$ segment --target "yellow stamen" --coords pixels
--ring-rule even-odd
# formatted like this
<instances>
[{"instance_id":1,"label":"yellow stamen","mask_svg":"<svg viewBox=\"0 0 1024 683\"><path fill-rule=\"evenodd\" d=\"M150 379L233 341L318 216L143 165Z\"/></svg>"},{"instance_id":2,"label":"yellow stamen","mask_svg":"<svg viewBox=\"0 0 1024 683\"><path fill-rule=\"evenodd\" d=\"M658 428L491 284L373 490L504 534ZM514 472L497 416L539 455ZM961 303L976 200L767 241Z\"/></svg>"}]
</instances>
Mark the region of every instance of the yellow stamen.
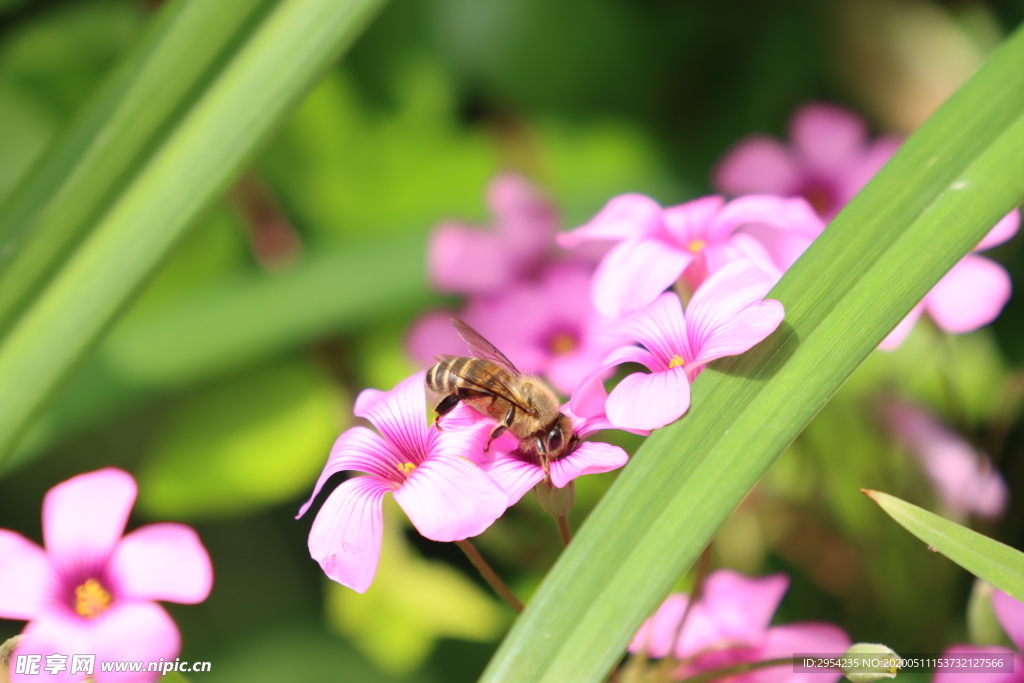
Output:
<instances>
[{"instance_id":1,"label":"yellow stamen","mask_svg":"<svg viewBox=\"0 0 1024 683\"><path fill-rule=\"evenodd\" d=\"M679 355L675 355L671 360L669 364L669 369L675 368L677 367L684 366L685 362L683 358Z\"/></svg>"},{"instance_id":2,"label":"yellow stamen","mask_svg":"<svg viewBox=\"0 0 1024 683\"><path fill-rule=\"evenodd\" d=\"M553 353L560 355L571 351L575 349L577 345L577 341L573 336L566 333L562 333L555 336L550 343L550 347Z\"/></svg>"},{"instance_id":3,"label":"yellow stamen","mask_svg":"<svg viewBox=\"0 0 1024 683\"><path fill-rule=\"evenodd\" d=\"M401 472L406 475L410 474L416 468L415 464L408 462L397 464L397 469Z\"/></svg>"},{"instance_id":4,"label":"yellow stamen","mask_svg":"<svg viewBox=\"0 0 1024 683\"><path fill-rule=\"evenodd\" d=\"M108 609L112 600L112 596L97 579L90 578L83 584L75 588L75 610L78 615L91 619L95 618Z\"/></svg>"},{"instance_id":5,"label":"yellow stamen","mask_svg":"<svg viewBox=\"0 0 1024 683\"><path fill-rule=\"evenodd\" d=\"M707 243L703 240L698 239L692 241L688 244L688 248L691 252L695 254L699 252L706 247Z\"/></svg>"}]
</instances>

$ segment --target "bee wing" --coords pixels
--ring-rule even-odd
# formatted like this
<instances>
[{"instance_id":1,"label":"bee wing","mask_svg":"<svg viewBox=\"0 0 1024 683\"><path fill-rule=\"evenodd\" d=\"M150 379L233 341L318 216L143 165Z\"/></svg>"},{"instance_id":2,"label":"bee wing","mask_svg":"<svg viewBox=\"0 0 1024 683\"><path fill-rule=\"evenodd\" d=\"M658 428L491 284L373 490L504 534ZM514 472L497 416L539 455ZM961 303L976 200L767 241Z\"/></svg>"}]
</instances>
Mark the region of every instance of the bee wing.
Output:
<instances>
[{"instance_id":1,"label":"bee wing","mask_svg":"<svg viewBox=\"0 0 1024 683\"><path fill-rule=\"evenodd\" d=\"M515 376L521 376L522 374L507 357L475 330L460 319L452 317L451 322L459 334L467 344L470 352L474 357L494 362L502 366Z\"/></svg>"},{"instance_id":2,"label":"bee wing","mask_svg":"<svg viewBox=\"0 0 1024 683\"><path fill-rule=\"evenodd\" d=\"M519 409L530 415L536 415L536 411L527 404L516 387L510 384L499 374L490 374L486 376L486 381L478 381L479 378L472 373L460 372L458 376L466 386L488 395L495 395L511 403ZM450 355L438 355L434 357L440 362L445 362L461 357ZM490 362L490 359L482 359Z\"/></svg>"}]
</instances>

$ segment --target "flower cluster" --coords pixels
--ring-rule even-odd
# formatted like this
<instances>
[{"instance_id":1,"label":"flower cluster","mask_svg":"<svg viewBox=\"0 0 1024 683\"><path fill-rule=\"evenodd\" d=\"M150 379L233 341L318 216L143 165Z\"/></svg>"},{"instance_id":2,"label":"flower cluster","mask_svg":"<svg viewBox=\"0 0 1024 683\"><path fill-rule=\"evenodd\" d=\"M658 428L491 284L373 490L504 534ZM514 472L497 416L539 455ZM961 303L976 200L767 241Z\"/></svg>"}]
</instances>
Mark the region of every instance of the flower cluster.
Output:
<instances>
[{"instance_id":1,"label":"flower cluster","mask_svg":"<svg viewBox=\"0 0 1024 683\"><path fill-rule=\"evenodd\" d=\"M92 654L99 661L173 661L180 651L180 636L174 621L156 601L196 604L206 599L212 587L212 567L207 553L193 529L177 523L151 524L122 535L138 489L133 478L122 470L109 468L73 477L49 490L43 502L43 530L45 550L15 532L0 529L0 618L30 620L12 656L10 681L20 683L37 680L38 676L16 672L13 664L19 655ZM161 673L97 671L92 672L95 683L153 681ZM85 680L86 675L63 670L47 676L47 680L68 682Z\"/></svg>"},{"instance_id":2,"label":"flower cluster","mask_svg":"<svg viewBox=\"0 0 1024 683\"><path fill-rule=\"evenodd\" d=\"M750 578L730 570L723 569L711 573L703 583L700 596L691 606L689 596L683 593L672 594L641 627L628 648L632 655L656 659L673 658L673 680L680 680L706 672L788 657L800 652L814 653L843 652L850 644L850 639L840 628L828 623L808 622L770 626L771 621L788 587L788 578L781 574L758 578ZM776 665L727 678L738 683L795 683L806 680L833 682L841 677L840 672L794 673L791 660Z\"/></svg>"}]
</instances>

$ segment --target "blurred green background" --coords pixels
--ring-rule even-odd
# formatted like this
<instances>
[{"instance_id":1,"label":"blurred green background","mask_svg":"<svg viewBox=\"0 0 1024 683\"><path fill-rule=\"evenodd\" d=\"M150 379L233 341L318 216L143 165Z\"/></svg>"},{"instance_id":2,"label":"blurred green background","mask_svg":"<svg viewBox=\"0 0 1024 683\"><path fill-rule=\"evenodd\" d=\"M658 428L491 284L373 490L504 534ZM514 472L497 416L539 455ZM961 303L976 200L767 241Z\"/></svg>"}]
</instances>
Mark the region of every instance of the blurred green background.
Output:
<instances>
[{"instance_id":1,"label":"blurred green background","mask_svg":"<svg viewBox=\"0 0 1024 683\"><path fill-rule=\"evenodd\" d=\"M389 387L413 370L403 351L403 336L416 314L444 302L425 282L425 244L432 226L445 217L486 223L483 189L498 170L515 169L536 180L556 200L567 228L587 220L612 194L640 190L668 204L708 192L710 167L732 143L755 131L784 136L790 112L808 100L833 101L863 112L876 131L910 132L979 65L1004 34L1024 20L1024 0L938 2L882 0L687 3L664 0L394 0L288 121L229 195L202 219L0 470L0 525L40 539L39 506L47 488L76 473L111 464L133 471L142 487L132 523L176 519L196 526L213 557L216 580L210 600L198 606L169 608L184 633L183 659L212 661L208 681L475 681L513 615L492 596L457 549L411 534L402 514L389 507L382 569L365 597L327 582L304 545L313 515L294 521L335 438L349 423L352 398L365 386ZM920 545L859 494L859 488L880 488L935 510L939 505L919 469L878 426L878 398L893 391L931 406L994 458L1011 488L1011 505L1001 521L972 525L1011 545L1024 548L1024 297L1015 296L992 328L949 340L924 323L898 353L874 355L775 466L718 535L713 562L751 573L786 571L793 583L777 619L835 621L856 639L886 643L900 652L935 652L983 632L985 618L966 619L971 577ZM0 202L135 41L158 3L139 0L0 0ZM528 595L557 555L556 527L528 497L479 539L479 546L522 595ZM584 477L572 521L578 526L615 476ZM1022 282L1024 257L1019 238L992 252ZM0 620L0 641L18 632L22 624ZM639 441L615 436L631 450Z\"/></svg>"}]
</instances>

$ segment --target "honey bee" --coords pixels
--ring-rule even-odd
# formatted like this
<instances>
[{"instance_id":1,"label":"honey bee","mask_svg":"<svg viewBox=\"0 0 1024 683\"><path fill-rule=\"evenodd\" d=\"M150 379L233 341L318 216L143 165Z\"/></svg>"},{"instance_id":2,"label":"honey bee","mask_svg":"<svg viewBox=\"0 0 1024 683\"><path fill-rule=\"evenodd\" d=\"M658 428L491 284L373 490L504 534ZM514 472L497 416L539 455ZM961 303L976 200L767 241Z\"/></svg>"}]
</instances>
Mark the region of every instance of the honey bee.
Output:
<instances>
[{"instance_id":1,"label":"honey bee","mask_svg":"<svg viewBox=\"0 0 1024 683\"><path fill-rule=\"evenodd\" d=\"M453 317L451 322L468 346L473 357L437 355L438 362L427 372L425 380L428 389L444 396L435 409L437 413L436 424L461 401L498 421L498 425L492 430L485 452L494 440L507 430L519 439L521 453L535 458L547 474L550 463L570 454L580 442L569 417L561 412L558 396L539 378L522 374L506 356L466 323Z\"/></svg>"}]
</instances>

